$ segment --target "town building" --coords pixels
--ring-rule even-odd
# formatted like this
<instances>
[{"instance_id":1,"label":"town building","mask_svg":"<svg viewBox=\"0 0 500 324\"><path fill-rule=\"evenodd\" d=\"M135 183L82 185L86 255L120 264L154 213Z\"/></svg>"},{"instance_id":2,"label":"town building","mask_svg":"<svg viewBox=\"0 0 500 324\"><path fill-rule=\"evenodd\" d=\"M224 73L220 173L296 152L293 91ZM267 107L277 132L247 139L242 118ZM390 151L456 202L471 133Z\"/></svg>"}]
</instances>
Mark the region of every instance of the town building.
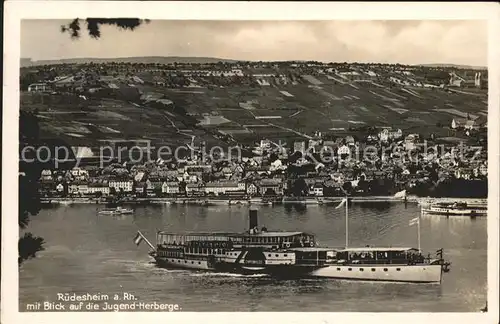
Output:
<instances>
[{"instance_id":1,"label":"town building","mask_svg":"<svg viewBox=\"0 0 500 324\"><path fill-rule=\"evenodd\" d=\"M110 180L108 185L110 188L114 188L117 192L121 191L126 192L132 192L133 190L133 181L131 180L119 179L121 180Z\"/></svg>"},{"instance_id":2,"label":"town building","mask_svg":"<svg viewBox=\"0 0 500 324\"><path fill-rule=\"evenodd\" d=\"M186 189L186 195L189 196L193 196L200 195L204 193L204 189L202 185L201 184L187 183L186 186L185 191Z\"/></svg>"},{"instance_id":3,"label":"town building","mask_svg":"<svg viewBox=\"0 0 500 324\"><path fill-rule=\"evenodd\" d=\"M70 170L70 172L74 180L81 181L83 181L88 180L89 176L89 175L88 171L80 168L74 168Z\"/></svg>"},{"instance_id":4,"label":"town building","mask_svg":"<svg viewBox=\"0 0 500 324\"><path fill-rule=\"evenodd\" d=\"M35 84L30 84L28 87L28 92L48 92L52 90L52 88L49 84L45 83L33 83Z\"/></svg>"},{"instance_id":5,"label":"town building","mask_svg":"<svg viewBox=\"0 0 500 324\"><path fill-rule=\"evenodd\" d=\"M313 187L313 191L314 195L318 197L322 197L324 195L323 186L324 185L319 184L315 184Z\"/></svg>"},{"instance_id":6,"label":"town building","mask_svg":"<svg viewBox=\"0 0 500 324\"><path fill-rule=\"evenodd\" d=\"M169 182L164 182L162 185L162 193L170 195L173 194L179 194L180 192L179 184L180 183L171 181Z\"/></svg>"},{"instance_id":7,"label":"town building","mask_svg":"<svg viewBox=\"0 0 500 324\"><path fill-rule=\"evenodd\" d=\"M108 185L100 183L96 183L94 184L90 184L88 185L87 194L92 195L94 195L100 192L103 196L109 195L110 191L110 189Z\"/></svg>"},{"instance_id":8,"label":"town building","mask_svg":"<svg viewBox=\"0 0 500 324\"><path fill-rule=\"evenodd\" d=\"M87 183L75 182L73 183L71 183L68 188L68 193L72 195L86 195L88 192L88 185Z\"/></svg>"},{"instance_id":9,"label":"town building","mask_svg":"<svg viewBox=\"0 0 500 324\"><path fill-rule=\"evenodd\" d=\"M392 129L384 128L378 135L379 139L383 142L387 142L393 140L397 140L401 138L403 134L401 129L394 130Z\"/></svg>"},{"instance_id":10,"label":"town building","mask_svg":"<svg viewBox=\"0 0 500 324\"><path fill-rule=\"evenodd\" d=\"M272 178L270 179L262 179L259 184L259 192L261 195L270 194L279 195L283 195L283 184L281 179L277 178Z\"/></svg>"},{"instance_id":11,"label":"town building","mask_svg":"<svg viewBox=\"0 0 500 324\"><path fill-rule=\"evenodd\" d=\"M299 152L304 153L306 150L306 145L304 141L298 141L294 142L294 152Z\"/></svg>"},{"instance_id":12,"label":"town building","mask_svg":"<svg viewBox=\"0 0 500 324\"><path fill-rule=\"evenodd\" d=\"M258 192L258 190L257 186L253 183L248 183L246 187L246 193L250 196L255 196Z\"/></svg>"},{"instance_id":13,"label":"town building","mask_svg":"<svg viewBox=\"0 0 500 324\"><path fill-rule=\"evenodd\" d=\"M209 182L205 184L205 193L208 194L214 194L216 195L223 194L236 191L245 190L245 185L244 183L240 183L233 181L222 181L218 182Z\"/></svg>"}]
</instances>

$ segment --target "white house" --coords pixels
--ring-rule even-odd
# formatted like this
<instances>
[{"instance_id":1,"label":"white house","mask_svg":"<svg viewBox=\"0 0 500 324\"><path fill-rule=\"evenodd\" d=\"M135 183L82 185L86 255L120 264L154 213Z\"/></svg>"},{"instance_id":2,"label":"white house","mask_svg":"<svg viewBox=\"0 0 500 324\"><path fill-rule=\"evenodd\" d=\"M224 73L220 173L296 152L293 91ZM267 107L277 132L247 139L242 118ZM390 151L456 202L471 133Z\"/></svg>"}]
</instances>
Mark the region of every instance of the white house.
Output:
<instances>
[{"instance_id":1,"label":"white house","mask_svg":"<svg viewBox=\"0 0 500 324\"><path fill-rule=\"evenodd\" d=\"M343 173L339 172L336 172L330 175L331 179L338 183L343 183L345 179L345 177Z\"/></svg>"},{"instance_id":2,"label":"white house","mask_svg":"<svg viewBox=\"0 0 500 324\"><path fill-rule=\"evenodd\" d=\"M273 192L278 195L282 195L283 193L283 183L281 179L277 178L274 178L270 179L262 179L259 184L259 190L261 195L267 194L265 193L269 191Z\"/></svg>"},{"instance_id":3,"label":"white house","mask_svg":"<svg viewBox=\"0 0 500 324\"><path fill-rule=\"evenodd\" d=\"M379 139L384 142L386 142L390 140L396 140L402 137L403 134L401 129L393 130L389 129L385 128L387 129L383 129L378 135Z\"/></svg>"},{"instance_id":4,"label":"white house","mask_svg":"<svg viewBox=\"0 0 500 324\"><path fill-rule=\"evenodd\" d=\"M318 197L322 197L323 195L323 186L319 184L316 184L313 189L314 195Z\"/></svg>"},{"instance_id":5,"label":"white house","mask_svg":"<svg viewBox=\"0 0 500 324\"><path fill-rule=\"evenodd\" d=\"M133 181L131 180L110 180L109 183L109 188L113 188L117 191L132 192L133 188Z\"/></svg>"},{"instance_id":6,"label":"white house","mask_svg":"<svg viewBox=\"0 0 500 324\"><path fill-rule=\"evenodd\" d=\"M225 193L235 191L245 190L245 184L231 181L226 181L222 182L209 182L205 184L205 193L208 194L216 194L216 195Z\"/></svg>"},{"instance_id":7,"label":"white house","mask_svg":"<svg viewBox=\"0 0 500 324\"><path fill-rule=\"evenodd\" d=\"M343 145L337 149L337 155L340 157L346 155L350 155L351 151L349 147L347 145Z\"/></svg>"},{"instance_id":8,"label":"white house","mask_svg":"<svg viewBox=\"0 0 500 324\"><path fill-rule=\"evenodd\" d=\"M69 193L75 195L84 195L88 193L88 185L85 183L77 183L77 182L69 185L68 190Z\"/></svg>"},{"instance_id":9,"label":"white house","mask_svg":"<svg viewBox=\"0 0 500 324\"><path fill-rule=\"evenodd\" d=\"M74 168L69 171L75 180L84 180L88 179L89 175L87 170L84 170L80 168Z\"/></svg>"},{"instance_id":10,"label":"white house","mask_svg":"<svg viewBox=\"0 0 500 324\"><path fill-rule=\"evenodd\" d=\"M180 192L179 187L179 183L177 182L164 182L162 185L162 193L169 194L177 194Z\"/></svg>"},{"instance_id":11,"label":"white house","mask_svg":"<svg viewBox=\"0 0 500 324\"><path fill-rule=\"evenodd\" d=\"M94 194L100 192L101 192L102 195L109 195L110 191L110 187L103 184L91 184L88 186L87 193L90 194Z\"/></svg>"},{"instance_id":12,"label":"white house","mask_svg":"<svg viewBox=\"0 0 500 324\"><path fill-rule=\"evenodd\" d=\"M488 168L486 164L486 161L485 164L481 164L479 167L479 170L480 174L484 175L484 176L488 174Z\"/></svg>"},{"instance_id":13,"label":"white house","mask_svg":"<svg viewBox=\"0 0 500 324\"><path fill-rule=\"evenodd\" d=\"M47 169L46 170L42 170L41 175L40 181L49 181L53 179L52 175L52 171Z\"/></svg>"},{"instance_id":14,"label":"white house","mask_svg":"<svg viewBox=\"0 0 500 324\"><path fill-rule=\"evenodd\" d=\"M248 195L253 196L257 194L258 193L258 189L256 185L252 183L249 183L246 188L246 192Z\"/></svg>"},{"instance_id":15,"label":"white house","mask_svg":"<svg viewBox=\"0 0 500 324\"><path fill-rule=\"evenodd\" d=\"M467 120L465 123L464 128L468 130L474 130L479 128L477 124L474 120Z\"/></svg>"},{"instance_id":16,"label":"white house","mask_svg":"<svg viewBox=\"0 0 500 324\"><path fill-rule=\"evenodd\" d=\"M30 84L28 87L28 92L43 92L50 91L51 89L50 85L49 85L46 83L33 83L35 84Z\"/></svg>"}]
</instances>

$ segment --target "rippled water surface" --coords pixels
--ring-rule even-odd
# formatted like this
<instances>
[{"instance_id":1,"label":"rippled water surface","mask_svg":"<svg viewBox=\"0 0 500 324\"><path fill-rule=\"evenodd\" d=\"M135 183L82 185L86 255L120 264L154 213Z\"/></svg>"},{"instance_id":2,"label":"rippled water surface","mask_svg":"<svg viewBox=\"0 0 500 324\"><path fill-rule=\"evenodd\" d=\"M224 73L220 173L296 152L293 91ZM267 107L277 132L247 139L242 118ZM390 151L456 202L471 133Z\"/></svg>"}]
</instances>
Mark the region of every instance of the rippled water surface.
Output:
<instances>
[{"instance_id":1,"label":"rippled water surface","mask_svg":"<svg viewBox=\"0 0 500 324\"><path fill-rule=\"evenodd\" d=\"M56 293L132 293L141 301L179 304L186 311L415 311L477 311L485 305L487 286L487 241L486 218L473 219L464 217L448 218L436 216L423 216L421 220L421 248L428 253L444 247L445 258L452 262L452 270L445 274L441 285L341 281L328 279L286 280L280 281L263 276L247 276L179 270L166 270L155 267L147 254L149 248L144 244L138 247L132 241L137 230L141 230L153 243L156 230L165 229L172 231L241 231L248 226L248 207L240 206L203 207L179 205L137 207L133 215L113 216L97 216L97 205L76 205L43 210L32 219L28 230L46 239L46 250L40 253L38 258L26 262L20 270L20 311L24 311L28 303L50 300L56 301ZM349 208L349 246L379 245L384 246L417 246L417 228L408 226L409 219L420 215L419 207L414 204L390 203L358 203ZM314 233L321 245L343 247L345 240L345 216L343 210L325 206L290 206L262 207L259 211L259 224L271 229L296 230Z\"/></svg>"}]
</instances>

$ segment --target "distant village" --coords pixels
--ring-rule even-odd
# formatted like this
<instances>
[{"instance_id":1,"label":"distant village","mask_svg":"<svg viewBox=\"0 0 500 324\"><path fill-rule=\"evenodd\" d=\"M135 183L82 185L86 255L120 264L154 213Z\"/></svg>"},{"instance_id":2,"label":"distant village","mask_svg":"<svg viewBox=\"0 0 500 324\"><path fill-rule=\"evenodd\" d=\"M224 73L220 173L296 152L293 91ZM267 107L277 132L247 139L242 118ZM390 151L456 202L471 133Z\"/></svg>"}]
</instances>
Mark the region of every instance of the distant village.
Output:
<instances>
[{"instance_id":1,"label":"distant village","mask_svg":"<svg viewBox=\"0 0 500 324\"><path fill-rule=\"evenodd\" d=\"M170 64L148 63L107 63L63 64L32 66L24 67L21 76L21 91L54 91L58 89L66 89L81 93L86 92L94 93L108 89L120 89L124 86L149 85L163 86L168 88L183 87L193 88L200 87L219 87L233 85L271 86L278 84L298 84L305 75L315 76L327 75L329 79L341 83L353 81L391 83L396 85L426 88L445 88L451 91L461 89L488 89L488 71L468 70L450 70L441 67L411 66L396 64L323 63L317 62L242 62L230 63L222 61L216 64L174 63Z\"/></svg>"}]
</instances>

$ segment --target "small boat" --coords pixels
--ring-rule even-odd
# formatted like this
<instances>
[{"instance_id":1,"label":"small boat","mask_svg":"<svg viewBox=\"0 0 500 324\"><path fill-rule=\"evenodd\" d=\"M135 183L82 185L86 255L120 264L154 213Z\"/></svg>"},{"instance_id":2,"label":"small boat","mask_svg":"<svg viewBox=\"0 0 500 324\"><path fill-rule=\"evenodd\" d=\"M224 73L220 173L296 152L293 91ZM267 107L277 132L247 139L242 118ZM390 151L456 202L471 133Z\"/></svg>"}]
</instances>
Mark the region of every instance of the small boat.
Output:
<instances>
[{"instance_id":1,"label":"small boat","mask_svg":"<svg viewBox=\"0 0 500 324\"><path fill-rule=\"evenodd\" d=\"M409 225L418 225L418 248L408 247L348 247L348 220L349 198L346 196L336 208L345 207L345 222L346 226L345 233L346 244L344 249L336 249L328 252L330 265L313 270L309 275L313 277L319 277L349 280L374 281L397 282L426 283L441 283L443 273L449 272L451 263L443 259L443 249L436 250L436 257L432 258L430 254L424 256L420 247L420 217L410 220Z\"/></svg>"},{"instance_id":2,"label":"small boat","mask_svg":"<svg viewBox=\"0 0 500 324\"><path fill-rule=\"evenodd\" d=\"M104 209L98 212L99 214L104 215L118 215L129 214L133 213L133 210L120 207L115 207L117 208L108 209Z\"/></svg>"},{"instance_id":3,"label":"small boat","mask_svg":"<svg viewBox=\"0 0 500 324\"><path fill-rule=\"evenodd\" d=\"M316 269L310 275L314 277L322 277L349 280L378 281L424 283L440 283L443 272L448 272L450 264L442 259L442 251L441 249L436 252L437 256L434 258L423 256L419 249L408 247L373 247L357 248L338 249L332 256L332 261L336 263L329 266Z\"/></svg>"},{"instance_id":4,"label":"small boat","mask_svg":"<svg viewBox=\"0 0 500 324\"><path fill-rule=\"evenodd\" d=\"M422 207L422 214L436 215L453 216L487 216L487 206L484 204L473 203L469 204L465 202L439 202L435 203Z\"/></svg>"}]
</instances>

